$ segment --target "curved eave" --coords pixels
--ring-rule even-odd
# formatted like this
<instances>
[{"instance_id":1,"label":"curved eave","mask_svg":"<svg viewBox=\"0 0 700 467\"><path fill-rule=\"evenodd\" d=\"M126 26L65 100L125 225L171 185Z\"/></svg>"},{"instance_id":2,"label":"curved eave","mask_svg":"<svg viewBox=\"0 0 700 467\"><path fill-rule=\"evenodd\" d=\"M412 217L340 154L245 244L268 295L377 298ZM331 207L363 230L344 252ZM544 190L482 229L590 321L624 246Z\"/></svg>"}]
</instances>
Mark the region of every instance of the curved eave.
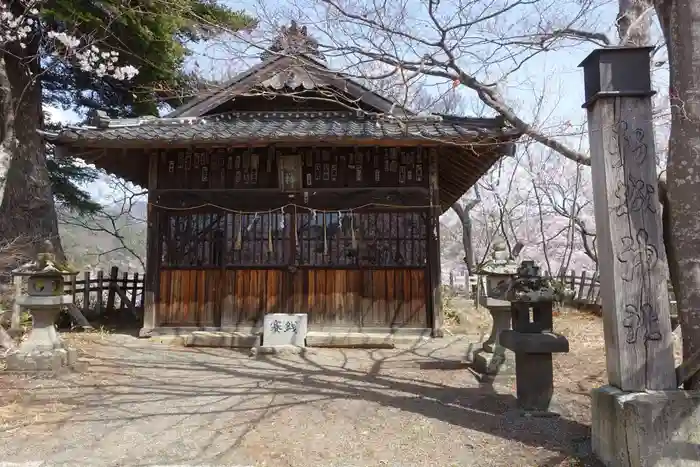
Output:
<instances>
[{"instance_id":1,"label":"curved eave","mask_svg":"<svg viewBox=\"0 0 700 467\"><path fill-rule=\"evenodd\" d=\"M69 137L71 130L65 130L58 134L43 134L46 140L56 145L58 151L67 151L72 155L80 158L111 174L141 186L147 186L148 176L148 155L155 150L170 148L212 147L249 147L275 145L283 146L332 145L370 146L435 147L438 154L438 180L441 210L445 212L473 186L504 155L511 154L514 142L521 136L520 132L508 130L495 134L473 133L461 138L419 138L412 136L391 135L380 139L375 138L339 137L326 136L320 137L299 137L281 136L277 138L239 138L195 140L189 139L152 142L120 140L91 140Z\"/></svg>"},{"instance_id":2,"label":"curved eave","mask_svg":"<svg viewBox=\"0 0 700 467\"><path fill-rule=\"evenodd\" d=\"M479 151L472 148L460 148L460 150L452 150L448 147L443 146L438 149L438 183L441 212L446 212L457 201L468 192L489 169L501 158L512 153L512 147L515 140L503 141L500 144L492 145Z\"/></svg>"}]
</instances>

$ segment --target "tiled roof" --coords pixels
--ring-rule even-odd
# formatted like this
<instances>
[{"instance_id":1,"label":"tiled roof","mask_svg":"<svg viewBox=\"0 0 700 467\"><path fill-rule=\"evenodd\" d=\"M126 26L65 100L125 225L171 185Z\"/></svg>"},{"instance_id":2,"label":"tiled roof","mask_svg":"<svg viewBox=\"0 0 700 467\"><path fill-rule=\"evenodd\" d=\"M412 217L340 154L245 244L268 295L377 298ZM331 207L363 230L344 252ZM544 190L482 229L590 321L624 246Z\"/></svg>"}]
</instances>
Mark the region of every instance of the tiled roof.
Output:
<instances>
[{"instance_id":1,"label":"tiled roof","mask_svg":"<svg viewBox=\"0 0 700 467\"><path fill-rule=\"evenodd\" d=\"M95 146L119 142L129 143L130 147L138 143L209 143L260 140L280 140L369 139L391 140L412 139L461 140L481 137L511 138L517 135L513 130L503 130L501 122L495 119L475 119L454 117L428 116L399 120L395 118L379 117L351 112L314 112L236 112L211 117L189 118L157 118L110 120L103 117L94 122L95 126L66 128L57 134L44 134L47 140L60 144Z\"/></svg>"}]
</instances>

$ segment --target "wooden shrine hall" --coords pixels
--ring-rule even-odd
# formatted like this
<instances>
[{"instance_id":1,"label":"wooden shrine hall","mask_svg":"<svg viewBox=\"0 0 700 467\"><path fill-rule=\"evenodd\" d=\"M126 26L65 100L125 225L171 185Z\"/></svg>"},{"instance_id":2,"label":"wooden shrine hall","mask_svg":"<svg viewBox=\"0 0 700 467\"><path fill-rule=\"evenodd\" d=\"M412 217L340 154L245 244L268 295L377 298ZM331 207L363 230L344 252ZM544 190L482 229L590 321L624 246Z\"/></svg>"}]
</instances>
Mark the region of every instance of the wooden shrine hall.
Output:
<instances>
[{"instance_id":1,"label":"wooden shrine hall","mask_svg":"<svg viewBox=\"0 0 700 467\"><path fill-rule=\"evenodd\" d=\"M58 134L44 134L57 150L72 154L112 174L148 189L147 254L143 335L196 330L259 332L264 314L276 312L308 313L309 331L426 332L441 336L439 216L464 194L502 156L512 154L519 133L498 120L438 115L417 115L327 67L312 46L314 41L293 25L276 42L277 52L263 55L262 61L211 93L195 98L163 118L109 119L103 114L93 114L88 126L63 128Z\"/></svg>"}]
</instances>

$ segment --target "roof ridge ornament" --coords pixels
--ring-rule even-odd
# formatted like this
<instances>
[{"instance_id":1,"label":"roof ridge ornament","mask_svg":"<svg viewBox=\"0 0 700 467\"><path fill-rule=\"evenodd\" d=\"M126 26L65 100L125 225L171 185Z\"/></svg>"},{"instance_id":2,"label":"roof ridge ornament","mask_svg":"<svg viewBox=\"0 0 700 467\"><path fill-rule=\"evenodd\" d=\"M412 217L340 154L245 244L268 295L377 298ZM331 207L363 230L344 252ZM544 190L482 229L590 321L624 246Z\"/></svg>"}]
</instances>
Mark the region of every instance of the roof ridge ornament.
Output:
<instances>
[{"instance_id":1,"label":"roof ridge ornament","mask_svg":"<svg viewBox=\"0 0 700 467\"><path fill-rule=\"evenodd\" d=\"M103 129L109 128L110 120L111 120L106 111L98 109L93 109L88 112L87 117L87 121L88 125Z\"/></svg>"},{"instance_id":2,"label":"roof ridge ornament","mask_svg":"<svg viewBox=\"0 0 700 467\"><path fill-rule=\"evenodd\" d=\"M279 32L268 49L263 50L259 57L264 61L275 55L289 55L294 56L303 54L325 62L325 58L323 54L319 49L319 45L318 41L308 34L307 26L303 26L299 27L296 21L292 20L289 27L281 26Z\"/></svg>"}]
</instances>

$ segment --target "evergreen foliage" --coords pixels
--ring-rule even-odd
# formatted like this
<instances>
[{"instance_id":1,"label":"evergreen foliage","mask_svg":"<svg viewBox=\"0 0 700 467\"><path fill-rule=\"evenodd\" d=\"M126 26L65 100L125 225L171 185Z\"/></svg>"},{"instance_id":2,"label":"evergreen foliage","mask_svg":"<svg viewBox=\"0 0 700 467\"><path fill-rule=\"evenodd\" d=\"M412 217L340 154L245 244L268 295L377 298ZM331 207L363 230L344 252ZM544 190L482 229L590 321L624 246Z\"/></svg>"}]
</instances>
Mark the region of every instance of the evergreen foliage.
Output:
<instances>
[{"instance_id":1,"label":"evergreen foliage","mask_svg":"<svg viewBox=\"0 0 700 467\"><path fill-rule=\"evenodd\" d=\"M216 38L224 39L232 32L255 27L255 20L242 12L233 10L214 0L151 0L147 1L127 0L52 0L42 3L40 10L41 21L50 30L69 34L77 38L88 38L103 51L119 51L119 66L134 66L139 72L132 80L119 80L107 74L96 73L56 58L55 41L45 40L40 47L43 70L40 76L45 104L84 113L88 109L104 109L112 118L157 115L162 105L178 106L201 89L200 80L185 69L185 61L192 53L192 47L198 43ZM47 165L55 198L66 208L86 213L95 212L101 207L78 184L98 180L100 172L69 158L57 158L49 146L47 154Z\"/></svg>"}]
</instances>

